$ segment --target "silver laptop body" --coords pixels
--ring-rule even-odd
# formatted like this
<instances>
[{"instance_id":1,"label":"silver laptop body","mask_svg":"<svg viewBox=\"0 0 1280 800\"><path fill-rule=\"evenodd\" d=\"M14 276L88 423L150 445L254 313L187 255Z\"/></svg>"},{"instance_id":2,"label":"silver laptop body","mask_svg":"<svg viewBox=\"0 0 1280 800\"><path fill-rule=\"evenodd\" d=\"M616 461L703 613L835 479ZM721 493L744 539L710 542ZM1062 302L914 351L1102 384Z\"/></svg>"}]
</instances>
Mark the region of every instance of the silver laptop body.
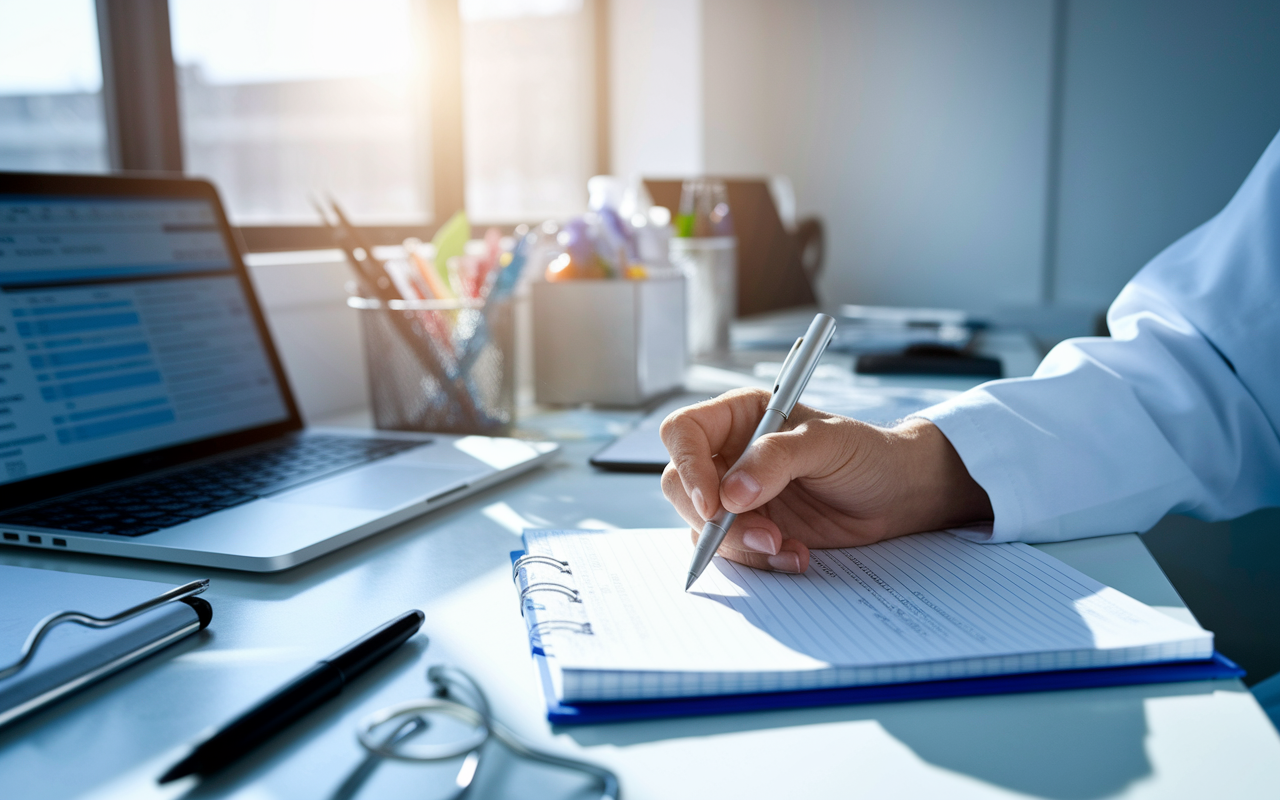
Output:
<instances>
[{"instance_id":1,"label":"silver laptop body","mask_svg":"<svg viewBox=\"0 0 1280 800\"><path fill-rule=\"evenodd\" d=\"M492 437L304 428L215 190L203 180L0 174L0 545L131 557L257 572L287 569L496 484L553 458L557 445ZM321 447L376 453L348 466L321 460L319 477L282 480L286 488L236 495L235 505L212 511L218 500L159 501L136 519L112 508L95 518L101 499L123 497L138 487L173 487L207 467L225 476L229 463L259 463L283 447Z\"/></svg>"}]
</instances>

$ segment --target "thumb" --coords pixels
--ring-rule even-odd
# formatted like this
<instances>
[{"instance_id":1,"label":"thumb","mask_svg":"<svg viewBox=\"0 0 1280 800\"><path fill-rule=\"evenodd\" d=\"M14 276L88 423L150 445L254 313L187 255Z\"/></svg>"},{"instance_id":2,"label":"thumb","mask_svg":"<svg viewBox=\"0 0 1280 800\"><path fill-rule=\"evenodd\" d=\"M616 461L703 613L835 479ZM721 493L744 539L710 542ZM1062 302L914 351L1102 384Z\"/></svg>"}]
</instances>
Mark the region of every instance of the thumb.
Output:
<instances>
[{"instance_id":1,"label":"thumb","mask_svg":"<svg viewBox=\"0 0 1280 800\"><path fill-rule=\"evenodd\" d=\"M740 513L760 507L774 498L794 479L824 476L842 461L843 437L837 426L825 424L827 420L813 419L792 430L765 435L756 441L721 480L720 495L723 506L731 512Z\"/></svg>"}]
</instances>

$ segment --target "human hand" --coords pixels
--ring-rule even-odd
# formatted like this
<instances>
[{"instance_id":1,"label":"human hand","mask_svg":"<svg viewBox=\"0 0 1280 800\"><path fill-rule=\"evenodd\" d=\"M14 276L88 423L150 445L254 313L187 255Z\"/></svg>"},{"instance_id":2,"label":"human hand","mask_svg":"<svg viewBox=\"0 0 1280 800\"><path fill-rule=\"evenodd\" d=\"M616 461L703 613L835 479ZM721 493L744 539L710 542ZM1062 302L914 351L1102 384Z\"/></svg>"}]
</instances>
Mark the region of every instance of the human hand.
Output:
<instances>
[{"instance_id":1,"label":"human hand","mask_svg":"<svg viewBox=\"0 0 1280 800\"><path fill-rule=\"evenodd\" d=\"M763 415L770 395L761 389L743 389L676 411L664 420L659 433L672 458L662 477L663 492L691 527L695 543L705 521L715 516L722 507L738 515L718 552L724 557L757 568L802 573L809 564L809 548L837 548L867 544L900 535L957 526L993 517L988 494L973 480L951 444L937 427L925 420L910 420L889 430L796 404L784 430L760 438L741 463L734 466Z\"/></svg>"}]
</instances>

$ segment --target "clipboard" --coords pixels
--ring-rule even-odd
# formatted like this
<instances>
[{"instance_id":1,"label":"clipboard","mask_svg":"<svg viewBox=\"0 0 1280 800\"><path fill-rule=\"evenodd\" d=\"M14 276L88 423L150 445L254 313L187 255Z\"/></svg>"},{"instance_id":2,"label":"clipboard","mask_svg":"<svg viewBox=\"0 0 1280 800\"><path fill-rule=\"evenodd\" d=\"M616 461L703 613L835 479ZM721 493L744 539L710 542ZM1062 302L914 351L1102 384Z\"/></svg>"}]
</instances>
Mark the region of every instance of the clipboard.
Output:
<instances>
[{"instance_id":1,"label":"clipboard","mask_svg":"<svg viewBox=\"0 0 1280 800\"><path fill-rule=\"evenodd\" d=\"M212 606L198 595L207 589L209 581L205 578L176 587L159 583L0 565L0 727L8 725L137 662L170 645L207 627L212 619Z\"/></svg>"}]
</instances>

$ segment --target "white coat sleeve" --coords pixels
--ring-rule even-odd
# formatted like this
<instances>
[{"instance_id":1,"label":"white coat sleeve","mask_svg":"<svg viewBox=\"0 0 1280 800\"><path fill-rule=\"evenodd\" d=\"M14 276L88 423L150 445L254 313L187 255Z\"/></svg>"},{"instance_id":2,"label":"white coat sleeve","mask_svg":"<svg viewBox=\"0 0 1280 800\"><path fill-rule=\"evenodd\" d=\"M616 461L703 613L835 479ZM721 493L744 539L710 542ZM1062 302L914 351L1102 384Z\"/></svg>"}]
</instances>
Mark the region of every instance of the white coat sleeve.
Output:
<instances>
[{"instance_id":1,"label":"white coat sleeve","mask_svg":"<svg viewBox=\"0 0 1280 800\"><path fill-rule=\"evenodd\" d=\"M1042 542L1148 529L1169 511L1209 520L1233 518L1261 507L1280 505L1280 214L1280 139L1277 135L1229 204L1215 217L1156 256L1123 290L1107 314L1111 337L1068 340L1052 350L1032 377L991 382L916 415L934 421L955 447L973 477L989 494L995 517L989 529L978 526L955 533L978 540Z\"/></svg>"}]
</instances>

